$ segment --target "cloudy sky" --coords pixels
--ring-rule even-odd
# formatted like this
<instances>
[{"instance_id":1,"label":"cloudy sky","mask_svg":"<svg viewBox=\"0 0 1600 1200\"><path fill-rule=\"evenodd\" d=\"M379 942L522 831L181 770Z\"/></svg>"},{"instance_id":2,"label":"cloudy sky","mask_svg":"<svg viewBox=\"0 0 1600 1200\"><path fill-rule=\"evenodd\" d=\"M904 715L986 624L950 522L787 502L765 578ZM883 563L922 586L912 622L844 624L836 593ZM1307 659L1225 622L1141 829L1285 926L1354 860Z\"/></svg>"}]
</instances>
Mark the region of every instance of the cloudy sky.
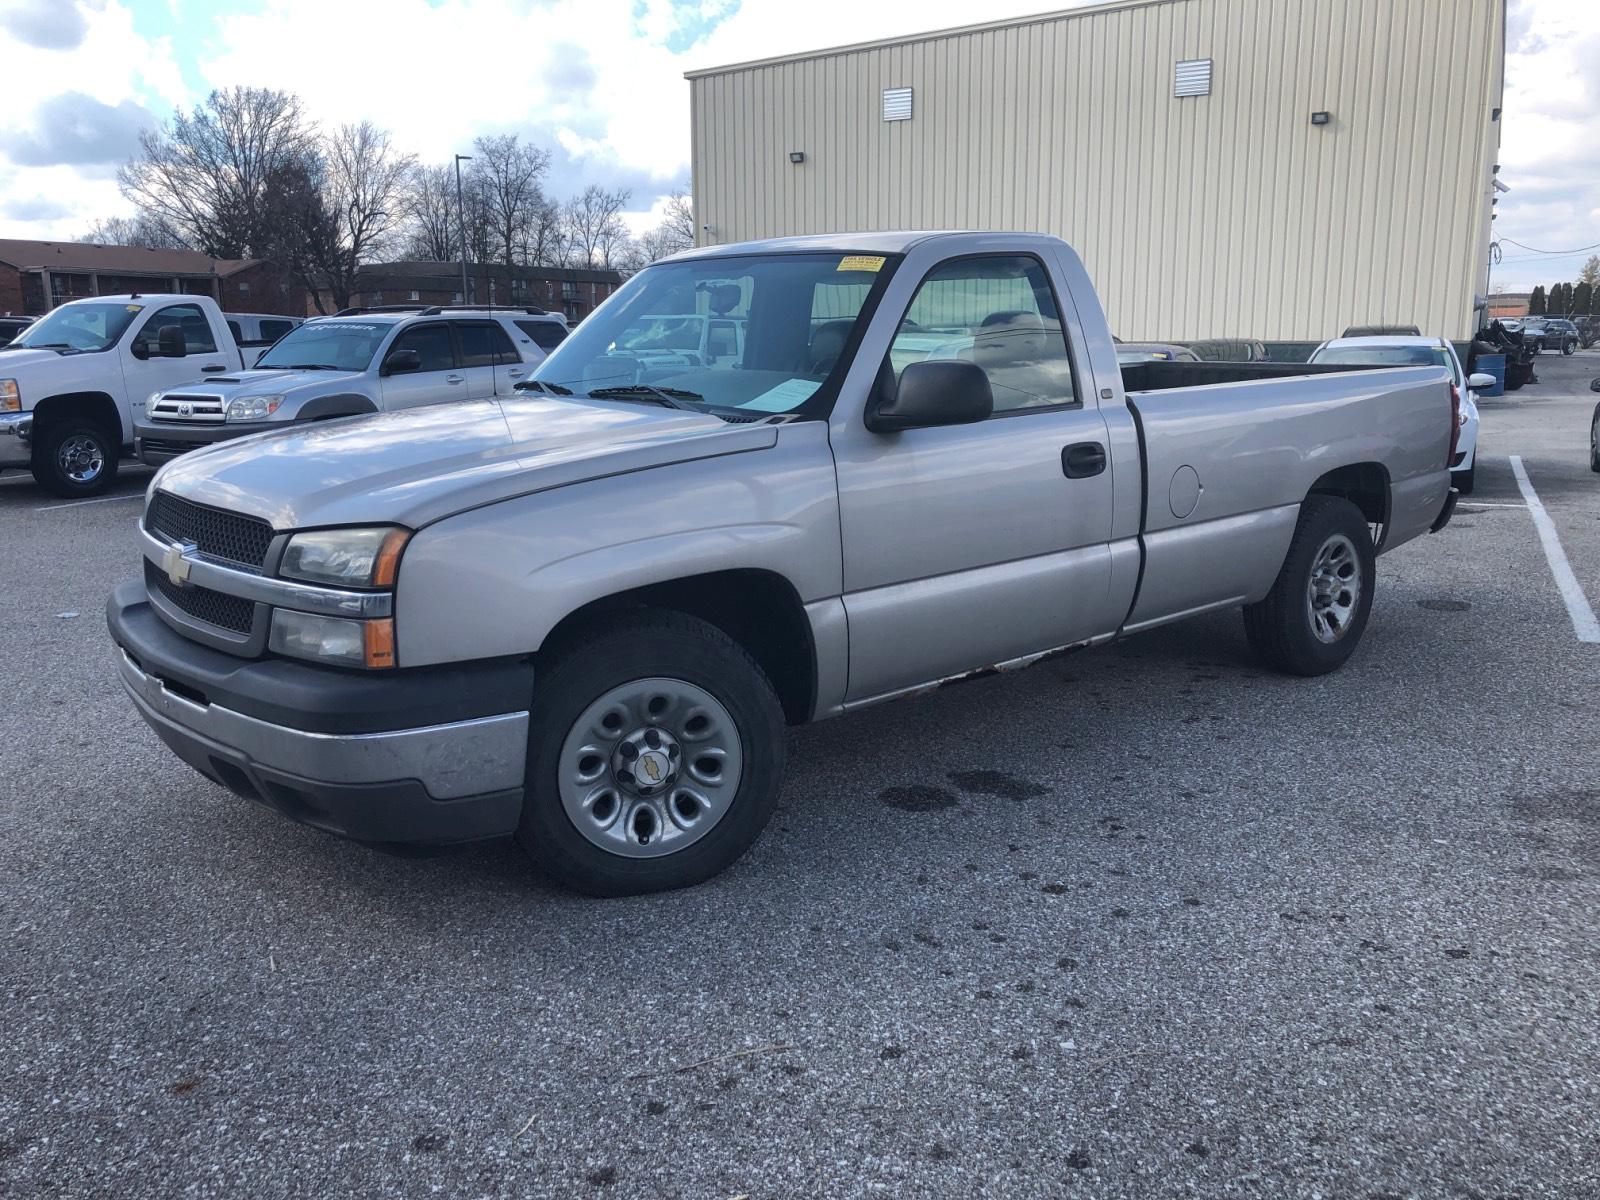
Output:
<instances>
[{"instance_id":1,"label":"cloudy sky","mask_svg":"<svg viewBox=\"0 0 1600 1200\"><path fill-rule=\"evenodd\" d=\"M665 194L690 182L687 69L1063 7L1063 0L988 0L976 10L969 0L789 0L0 0L0 59L8 67L8 136L0 141L0 236L62 238L79 235L99 218L128 212L115 184L115 170L134 148L138 131L219 87L249 83L299 92L314 118L327 125L372 118L425 160L445 160L483 133L518 132L552 149L551 191L563 196L591 180L631 189L638 227ZM1538 250L1567 250L1600 241L1600 23L1585 18L1594 0L1511 0L1502 175L1513 188L1498 207L1497 234ZM1505 242L1495 290L1572 278L1589 251L1558 258Z\"/></svg>"}]
</instances>

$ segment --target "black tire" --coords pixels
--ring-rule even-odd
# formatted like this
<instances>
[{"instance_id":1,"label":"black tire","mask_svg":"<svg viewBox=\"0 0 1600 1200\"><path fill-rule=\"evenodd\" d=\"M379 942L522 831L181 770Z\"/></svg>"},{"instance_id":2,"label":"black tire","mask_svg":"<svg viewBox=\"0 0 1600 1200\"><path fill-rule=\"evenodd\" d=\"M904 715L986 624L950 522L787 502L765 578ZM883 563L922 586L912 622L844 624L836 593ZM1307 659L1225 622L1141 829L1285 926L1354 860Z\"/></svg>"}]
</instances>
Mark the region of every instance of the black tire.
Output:
<instances>
[{"instance_id":1,"label":"black tire","mask_svg":"<svg viewBox=\"0 0 1600 1200\"><path fill-rule=\"evenodd\" d=\"M785 758L785 719L771 681L748 653L718 628L693 616L671 611L633 610L590 624L541 661L531 715L524 808L516 837L534 862L560 885L595 896L625 896L693 886L721 872L745 853L769 821L778 799ZM712 695L733 719L743 759L741 778L724 814L707 832L678 851L650 858L630 857L601 848L580 832L562 803L558 773L561 750L568 733L589 706L612 689L637 680L657 677L684 681Z\"/></svg>"},{"instance_id":2,"label":"black tire","mask_svg":"<svg viewBox=\"0 0 1600 1200\"><path fill-rule=\"evenodd\" d=\"M1575 352L1576 348L1575 344L1569 341L1562 344L1562 352L1563 356L1567 356L1571 355Z\"/></svg>"},{"instance_id":3,"label":"black tire","mask_svg":"<svg viewBox=\"0 0 1600 1200\"><path fill-rule=\"evenodd\" d=\"M80 418L70 418L64 421L48 425L34 440L31 465L32 474L39 485L55 495L69 499L93 496L107 491L115 481L118 472L121 447L119 434L111 433L98 423ZM87 462L80 458L75 466L64 461L63 450L68 444L93 447L88 451L94 457ZM99 463L90 474L88 466Z\"/></svg>"},{"instance_id":4,"label":"black tire","mask_svg":"<svg viewBox=\"0 0 1600 1200\"><path fill-rule=\"evenodd\" d=\"M1600 473L1600 404L1596 405L1591 421L1590 454L1589 459L1591 472Z\"/></svg>"},{"instance_id":5,"label":"black tire","mask_svg":"<svg viewBox=\"0 0 1600 1200\"><path fill-rule=\"evenodd\" d=\"M1473 458L1466 471L1451 472L1451 483L1462 496L1470 495L1473 491L1475 486L1475 450Z\"/></svg>"},{"instance_id":6,"label":"black tire","mask_svg":"<svg viewBox=\"0 0 1600 1200\"><path fill-rule=\"evenodd\" d=\"M1351 656L1363 635L1370 611L1375 579L1375 561L1367 519L1355 505L1339 497L1312 495L1303 503L1289 550L1271 591L1262 601L1244 607L1245 629L1250 646L1265 665L1283 673L1301 676L1316 676L1336 670ZM1341 537L1353 548L1359 574L1349 616L1333 641L1323 641L1314 629L1311 605L1312 574L1320 553Z\"/></svg>"}]
</instances>

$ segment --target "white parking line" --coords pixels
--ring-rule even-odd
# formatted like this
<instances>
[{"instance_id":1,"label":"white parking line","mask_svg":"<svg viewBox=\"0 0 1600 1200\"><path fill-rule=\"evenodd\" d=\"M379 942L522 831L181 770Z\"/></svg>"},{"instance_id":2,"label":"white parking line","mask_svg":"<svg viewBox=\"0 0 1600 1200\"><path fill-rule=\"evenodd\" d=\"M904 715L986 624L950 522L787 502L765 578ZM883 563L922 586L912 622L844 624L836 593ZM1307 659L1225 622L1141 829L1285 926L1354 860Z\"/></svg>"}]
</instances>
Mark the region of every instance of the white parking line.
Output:
<instances>
[{"instance_id":1,"label":"white parking line","mask_svg":"<svg viewBox=\"0 0 1600 1200\"><path fill-rule=\"evenodd\" d=\"M36 508L36 512L45 512L109 502L130 500L143 498L144 492L112 496L41 507Z\"/></svg>"},{"instance_id":2,"label":"white parking line","mask_svg":"<svg viewBox=\"0 0 1600 1200\"><path fill-rule=\"evenodd\" d=\"M1467 511L1491 508L1526 509L1530 506L1524 503L1490 502L1461 500L1457 511Z\"/></svg>"},{"instance_id":3,"label":"white parking line","mask_svg":"<svg viewBox=\"0 0 1600 1200\"><path fill-rule=\"evenodd\" d=\"M1565 603L1578 640L1587 643L1600 643L1600 624L1573 572L1561 544L1553 522L1533 488L1519 456L1512 455L1510 463L1520 491L1524 497L1542 544L1557 587Z\"/></svg>"}]
</instances>

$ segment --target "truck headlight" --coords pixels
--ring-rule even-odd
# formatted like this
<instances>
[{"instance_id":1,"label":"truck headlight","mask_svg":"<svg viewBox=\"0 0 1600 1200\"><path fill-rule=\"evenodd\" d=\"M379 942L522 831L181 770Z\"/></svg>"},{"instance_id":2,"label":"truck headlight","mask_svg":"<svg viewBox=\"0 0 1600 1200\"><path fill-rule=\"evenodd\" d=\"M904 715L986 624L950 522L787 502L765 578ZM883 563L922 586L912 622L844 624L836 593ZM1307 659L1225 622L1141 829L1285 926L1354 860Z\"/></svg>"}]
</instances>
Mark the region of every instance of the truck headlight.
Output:
<instances>
[{"instance_id":1,"label":"truck headlight","mask_svg":"<svg viewBox=\"0 0 1600 1200\"><path fill-rule=\"evenodd\" d=\"M226 408L225 421L254 421L267 419L281 406L284 398L280 395L264 395L233 399Z\"/></svg>"},{"instance_id":2,"label":"truck headlight","mask_svg":"<svg viewBox=\"0 0 1600 1200\"><path fill-rule=\"evenodd\" d=\"M269 649L280 654L339 665L375 669L392 668L395 664L393 619L357 620L330 617L281 608L274 610L269 638Z\"/></svg>"},{"instance_id":3,"label":"truck headlight","mask_svg":"<svg viewBox=\"0 0 1600 1200\"><path fill-rule=\"evenodd\" d=\"M21 411L20 390L16 380L12 378L0 379L0 413L12 413Z\"/></svg>"},{"instance_id":4,"label":"truck headlight","mask_svg":"<svg viewBox=\"0 0 1600 1200\"><path fill-rule=\"evenodd\" d=\"M342 587L367 588L393 587L400 555L410 535L410 530L394 527L375 527L320 530L296 534L289 540L280 565L280 574L305 581Z\"/></svg>"}]
</instances>

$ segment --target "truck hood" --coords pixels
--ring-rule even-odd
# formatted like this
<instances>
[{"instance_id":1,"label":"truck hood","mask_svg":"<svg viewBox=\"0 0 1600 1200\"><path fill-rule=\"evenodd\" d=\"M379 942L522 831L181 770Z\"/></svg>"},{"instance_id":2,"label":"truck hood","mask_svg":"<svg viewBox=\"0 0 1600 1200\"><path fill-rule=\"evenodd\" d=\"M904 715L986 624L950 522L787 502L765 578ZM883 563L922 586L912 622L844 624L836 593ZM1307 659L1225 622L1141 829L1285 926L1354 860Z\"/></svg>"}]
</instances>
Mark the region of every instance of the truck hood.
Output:
<instances>
[{"instance_id":1,"label":"truck hood","mask_svg":"<svg viewBox=\"0 0 1600 1200\"><path fill-rule=\"evenodd\" d=\"M50 370L65 362L80 361L84 358L98 358L95 354L62 354L55 350L18 348L14 349L0 349L0 377L14 377L18 371L35 372L41 369Z\"/></svg>"},{"instance_id":2,"label":"truck hood","mask_svg":"<svg viewBox=\"0 0 1600 1200\"><path fill-rule=\"evenodd\" d=\"M417 528L452 514L511 497L611 475L707 457L772 447L778 432L772 423L731 424L715 416L629 403L540 398L451 403L314 424L237 439L177 458L158 471L151 486L200 503L259 516L279 530L345 524L397 524Z\"/></svg>"},{"instance_id":3,"label":"truck hood","mask_svg":"<svg viewBox=\"0 0 1600 1200\"><path fill-rule=\"evenodd\" d=\"M363 374L355 371L300 371L267 369L235 371L210 377L165 390L172 392L191 392L210 395L219 394L226 400L239 396L270 394L286 394L302 389L325 392Z\"/></svg>"}]
</instances>

